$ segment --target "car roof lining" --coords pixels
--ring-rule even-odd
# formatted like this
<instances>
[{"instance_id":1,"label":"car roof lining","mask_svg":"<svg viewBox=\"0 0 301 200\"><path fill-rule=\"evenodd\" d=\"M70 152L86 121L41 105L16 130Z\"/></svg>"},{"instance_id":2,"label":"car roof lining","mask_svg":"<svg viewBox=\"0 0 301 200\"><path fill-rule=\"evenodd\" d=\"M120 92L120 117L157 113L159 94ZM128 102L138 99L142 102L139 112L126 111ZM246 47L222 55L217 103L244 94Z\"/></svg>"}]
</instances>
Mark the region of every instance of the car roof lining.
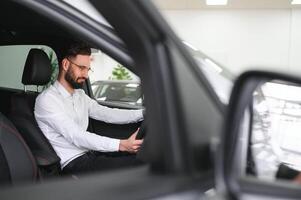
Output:
<instances>
[{"instance_id":1,"label":"car roof lining","mask_svg":"<svg viewBox=\"0 0 301 200\"><path fill-rule=\"evenodd\" d=\"M61 33L65 31L44 17L37 14L33 12L27 8L18 4L6 1L1 1L0 4L1 9L0 16L1 21L0 22L0 35L1 33L0 41L0 45L6 45L11 43L15 41L15 43L19 42L20 43L26 42L26 38L33 43L35 39L38 42L42 42L38 40L43 37L36 37L47 33L48 36L54 36L52 37L58 36L62 37ZM37 19L39 20L32 20ZM31 34L34 33L34 35Z\"/></svg>"},{"instance_id":2,"label":"car roof lining","mask_svg":"<svg viewBox=\"0 0 301 200\"><path fill-rule=\"evenodd\" d=\"M50 20L36 13L25 7L14 2L5 1L1 1L0 4L1 9L0 16L0 46L17 45L45 45L51 47L58 55L59 51L59 47L63 44L70 41L75 40L72 38L72 34L68 34L62 27L58 26Z\"/></svg>"}]
</instances>

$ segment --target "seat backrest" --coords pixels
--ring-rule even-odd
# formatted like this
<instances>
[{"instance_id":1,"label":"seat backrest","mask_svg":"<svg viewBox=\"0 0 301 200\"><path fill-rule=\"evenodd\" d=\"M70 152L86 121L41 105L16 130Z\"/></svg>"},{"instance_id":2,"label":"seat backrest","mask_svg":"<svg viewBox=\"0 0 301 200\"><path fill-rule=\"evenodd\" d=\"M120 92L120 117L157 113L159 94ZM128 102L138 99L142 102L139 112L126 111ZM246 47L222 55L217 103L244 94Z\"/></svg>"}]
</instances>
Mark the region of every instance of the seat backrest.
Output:
<instances>
[{"instance_id":1,"label":"seat backrest","mask_svg":"<svg viewBox=\"0 0 301 200\"><path fill-rule=\"evenodd\" d=\"M15 185L17 184L27 182L33 182L37 180L38 174L37 165L33 156L30 150L17 130L14 126L5 116L0 113L0 185L9 184Z\"/></svg>"},{"instance_id":2,"label":"seat backrest","mask_svg":"<svg viewBox=\"0 0 301 200\"><path fill-rule=\"evenodd\" d=\"M13 95L11 99L11 107L9 115L10 118L17 128L28 145L34 156L40 169L44 175L49 175L58 174L60 170L60 159L52 147L48 140L44 135L38 126L34 116L34 107L36 98L38 94L37 92L24 91L24 92ZM27 57L23 73L22 80L23 85L44 85L48 83L50 79L51 75L51 66L50 61L47 55L43 50L37 49L31 49Z\"/></svg>"},{"instance_id":3,"label":"seat backrest","mask_svg":"<svg viewBox=\"0 0 301 200\"><path fill-rule=\"evenodd\" d=\"M35 119L33 111L35 102L37 95L36 93L31 93L27 92L26 94L24 93L17 94L12 96L11 103L12 106L10 114L10 118L19 131L31 150L37 162L40 167L45 167L58 164L60 160L48 140L44 135L40 129Z\"/></svg>"}]
</instances>

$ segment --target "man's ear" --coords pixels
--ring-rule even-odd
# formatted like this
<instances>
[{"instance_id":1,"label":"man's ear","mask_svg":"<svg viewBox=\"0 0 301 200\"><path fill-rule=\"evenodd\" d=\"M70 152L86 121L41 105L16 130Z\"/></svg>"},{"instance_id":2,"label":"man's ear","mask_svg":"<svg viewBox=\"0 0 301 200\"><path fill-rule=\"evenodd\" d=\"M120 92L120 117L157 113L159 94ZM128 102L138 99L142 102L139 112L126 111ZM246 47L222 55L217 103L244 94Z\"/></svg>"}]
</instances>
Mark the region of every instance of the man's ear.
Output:
<instances>
[{"instance_id":1,"label":"man's ear","mask_svg":"<svg viewBox=\"0 0 301 200\"><path fill-rule=\"evenodd\" d=\"M62 68L65 72L66 71L68 70L70 65L69 66L69 62L68 59L64 58L62 61Z\"/></svg>"}]
</instances>

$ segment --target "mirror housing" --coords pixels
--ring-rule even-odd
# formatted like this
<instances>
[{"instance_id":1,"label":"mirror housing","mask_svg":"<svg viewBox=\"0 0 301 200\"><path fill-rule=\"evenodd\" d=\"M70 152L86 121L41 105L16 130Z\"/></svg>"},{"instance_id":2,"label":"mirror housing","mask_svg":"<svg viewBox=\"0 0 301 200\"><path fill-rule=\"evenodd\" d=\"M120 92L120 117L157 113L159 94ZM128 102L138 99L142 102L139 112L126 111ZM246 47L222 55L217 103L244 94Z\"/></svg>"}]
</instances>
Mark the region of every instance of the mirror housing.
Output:
<instances>
[{"instance_id":1,"label":"mirror housing","mask_svg":"<svg viewBox=\"0 0 301 200\"><path fill-rule=\"evenodd\" d=\"M225 196L232 199L235 199L243 193L243 187L240 181L241 175L239 167L241 161L238 153L244 149L241 147L240 136L243 126L249 126L246 122L251 121L250 112L252 112L251 106L252 104L254 91L261 85L269 81L277 80L277 82L286 83L290 85L297 85L301 87L301 80L300 78L289 75L271 72L257 71L248 71L239 76L234 85L231 95L224 124L224 128L222 133L220 142L217 149L215 158L216 176L216 180L217 190ZM288 189L294 191L293 197L301 197L301 193L300 186L295 188L293 184L293 188ZM272 192L272 194L276 196L283 196L281 189ZM253 190L260 190L258 185L254 185ZM250 131L251 127L246 129Z\"/></svg>"}]
</instances>

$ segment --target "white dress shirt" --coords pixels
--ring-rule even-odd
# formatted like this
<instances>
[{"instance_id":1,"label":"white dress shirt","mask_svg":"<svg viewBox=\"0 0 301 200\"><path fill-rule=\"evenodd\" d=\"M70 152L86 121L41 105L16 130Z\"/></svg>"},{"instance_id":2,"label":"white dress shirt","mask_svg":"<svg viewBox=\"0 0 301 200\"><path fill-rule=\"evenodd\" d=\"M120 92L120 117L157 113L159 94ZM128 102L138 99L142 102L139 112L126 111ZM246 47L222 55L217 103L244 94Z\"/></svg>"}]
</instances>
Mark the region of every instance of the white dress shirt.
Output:
<instances>
[{"instance_id":1,"label":"white dress shirt","mask_svg":"<svg viewBox=\"0 0 301 200\"><path fill-rule=\"evenodd\" d=\"M55 83L39 95L36 100L34 114L40 128L51 144L61 160L61 168L65 167L70 162L74 159L82 155L89 150L108 152L118 151L120 140L101 136L87 131L89 117L109 123L119 124L123 124L140 121L143 117L142 110L131 110L113 109L100 105L94 100L87 96L82 89L76 89L72 95L57 81Z\"/></svg>"}]
</instances>

